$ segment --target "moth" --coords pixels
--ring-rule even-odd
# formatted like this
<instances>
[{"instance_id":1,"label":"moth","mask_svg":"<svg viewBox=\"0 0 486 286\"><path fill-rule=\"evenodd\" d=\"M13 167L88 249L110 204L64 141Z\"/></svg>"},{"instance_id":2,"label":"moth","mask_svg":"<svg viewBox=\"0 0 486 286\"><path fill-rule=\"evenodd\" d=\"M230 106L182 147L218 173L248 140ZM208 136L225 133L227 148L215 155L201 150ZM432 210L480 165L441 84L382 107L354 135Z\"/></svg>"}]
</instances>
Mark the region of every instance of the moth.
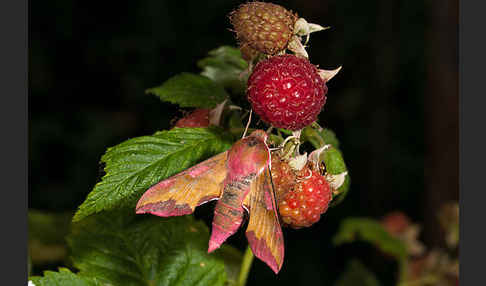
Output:
<instances>
[{"instance_id":1,"label":"moth","mask_svg":"<svg viewBox=\"0 0 486 286\"><path fill-rule=\"evenodd\" d=\"M279 272L282 266L284 257L284 241L278 215L274 191L271 179L271 152L266 142L267 134L262 130L257 130L236 142L230 149L154 185L145 192L138 202L136 208L136 214L148 213L162 217L179 216L193 213L196 207L213 200L218 200L215 207L208 249L209 253L219 248L224 241L239 229L247 212L249 218L246 233L247 240L255 256L267 264L275 273Z\"/></svg>"}]
</instances>

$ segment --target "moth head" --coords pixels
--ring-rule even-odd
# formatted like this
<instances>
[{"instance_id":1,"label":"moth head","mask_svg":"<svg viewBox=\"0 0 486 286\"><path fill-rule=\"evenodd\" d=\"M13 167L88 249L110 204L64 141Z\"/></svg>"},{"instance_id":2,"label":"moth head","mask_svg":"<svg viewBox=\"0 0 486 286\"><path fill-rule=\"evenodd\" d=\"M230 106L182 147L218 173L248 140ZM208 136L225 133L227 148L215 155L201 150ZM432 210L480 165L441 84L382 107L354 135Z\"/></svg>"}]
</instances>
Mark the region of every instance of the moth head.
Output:
<instances>
[{"instance_id":1,"label":"moth head","mask_svg":"<svg viewBox=\"0 0 486 286\"><path fill-rule=\"evenodd\" d=\"M270 153L266 143L267 135L264 131L258 130L253 132L248 136L235 143L229 151L227 165L232 173L238 176L244 176L251 173L258 174L270 163Z\"/></svg>"}]
</instances>

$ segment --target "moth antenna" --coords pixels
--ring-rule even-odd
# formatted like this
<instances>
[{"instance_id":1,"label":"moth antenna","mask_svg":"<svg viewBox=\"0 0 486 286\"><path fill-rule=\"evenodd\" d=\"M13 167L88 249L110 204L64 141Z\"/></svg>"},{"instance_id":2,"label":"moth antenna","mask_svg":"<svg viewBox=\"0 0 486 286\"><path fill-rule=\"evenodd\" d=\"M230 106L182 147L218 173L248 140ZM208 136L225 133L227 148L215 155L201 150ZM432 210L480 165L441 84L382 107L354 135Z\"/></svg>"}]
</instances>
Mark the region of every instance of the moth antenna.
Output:
<instances>
[{"instance_id":1,"label":"moth antenna","mask_svg":"<svg viewBox=\"0 0 486 286\"><path fill-rule=\"evenodd\" d=\"M272 132L273 128L273 126L271 126L267 129L266 133L269 134Z\"/></svg>"},{"instance_id":2,"label":"moth antenna","mask_svg":"<svg viewBox=\"0 0 486 286\"><path fill-rule=\"evenodd\" d=\"M248 121L243 134L242 138L246 138L245 137L249 128L250 122L251 124L252 113L252 109L250 109L250 111Z\"/></svg>"}]
</instances>

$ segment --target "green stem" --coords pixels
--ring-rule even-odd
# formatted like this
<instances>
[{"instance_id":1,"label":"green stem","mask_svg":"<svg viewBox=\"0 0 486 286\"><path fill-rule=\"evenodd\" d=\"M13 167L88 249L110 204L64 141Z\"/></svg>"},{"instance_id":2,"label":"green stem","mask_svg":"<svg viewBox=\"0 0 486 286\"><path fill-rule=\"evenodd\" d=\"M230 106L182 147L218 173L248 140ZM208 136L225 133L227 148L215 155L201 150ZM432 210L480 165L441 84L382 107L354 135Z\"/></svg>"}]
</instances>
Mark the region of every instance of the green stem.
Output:
<instances>
[{"instance_id":1,"label":"green stem","mask_svg":"<svg viewBox=\"0 0 486 286\"><path fill-rule=\"evenodd\" d=\"M399 272L399 279L398 277L399 285L400 285L406 281L408 276L408 268L407 257L402 257L398 260Z\"/></svg>"},{"instance_id":2,"label":"green stem","mask_svg":"<svg viewBox=\"0 0 486 286\"><path fill-rule=\"evenodd\" d=\"M254 256L250 246L248 246L245 252L242 263L238 279L238 285L240 286L244 286L246 283L252 263Z\"/></svg>"}]
</instances>

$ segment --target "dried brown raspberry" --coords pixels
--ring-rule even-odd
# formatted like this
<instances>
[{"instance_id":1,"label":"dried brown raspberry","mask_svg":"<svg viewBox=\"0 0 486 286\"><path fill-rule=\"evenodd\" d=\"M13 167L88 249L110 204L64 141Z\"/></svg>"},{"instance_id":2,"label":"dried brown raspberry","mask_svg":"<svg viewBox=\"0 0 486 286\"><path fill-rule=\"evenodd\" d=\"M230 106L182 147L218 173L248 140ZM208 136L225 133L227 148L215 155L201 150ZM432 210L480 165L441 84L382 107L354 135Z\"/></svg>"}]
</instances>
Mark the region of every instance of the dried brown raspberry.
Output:
<instances>
[{"instance_id":1,"label":"dried brown raspberry","mask_svg":"<svg viewBox=\"0 0 486 286\"><path fill-rule=\"evenodd\" d=\"M230 13L229 17L236 33L237 38L241 46L247 45L256 50L265 54L273 55L286 49L293 35L294 27L295 23L298 19L297 15L277 4L261 2L251 2L240 5L238 9Z\"/></svg>"}]
</instances>

